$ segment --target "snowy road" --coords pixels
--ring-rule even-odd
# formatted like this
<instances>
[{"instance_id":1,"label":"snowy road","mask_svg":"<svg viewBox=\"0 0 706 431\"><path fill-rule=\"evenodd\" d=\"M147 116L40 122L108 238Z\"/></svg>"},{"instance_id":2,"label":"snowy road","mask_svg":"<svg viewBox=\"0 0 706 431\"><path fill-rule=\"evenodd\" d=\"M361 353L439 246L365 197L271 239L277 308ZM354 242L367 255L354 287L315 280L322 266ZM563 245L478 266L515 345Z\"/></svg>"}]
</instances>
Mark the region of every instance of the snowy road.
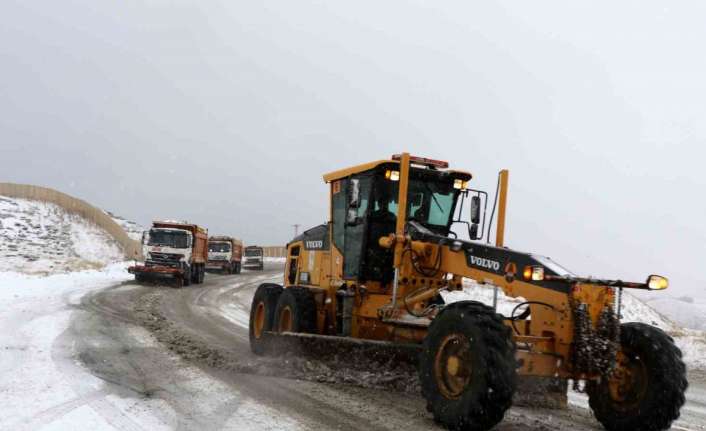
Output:
<instances>
[{"instance_id":1,"label":"snowy road","mask_svg":"<svg viewBox=\"0 0 706 431\"><path fill-rule=\"evenodd\" d=\"M178 289L133 284L122 273L72 282L51 290L39 284L21 295L0 297L3 312L0 316L0 429L31 430L37 429L146 430L309 430L332 429L371 430L422 430L437 429L420 396L413 392L372 387L359 375L293 358L288 360L260 359L250 354L246 335L251 296L259 283L280 278L281 266L274 266L263 272L248 272L232 276L208 275L205 285ZM560 411L514 407L497 430L597 430L602 429L589 413L585 396L571 393L569 409ZM706 386L703 379L692 379L689 400L674 430L706 430Z\"/></svg>"}]
</instances>

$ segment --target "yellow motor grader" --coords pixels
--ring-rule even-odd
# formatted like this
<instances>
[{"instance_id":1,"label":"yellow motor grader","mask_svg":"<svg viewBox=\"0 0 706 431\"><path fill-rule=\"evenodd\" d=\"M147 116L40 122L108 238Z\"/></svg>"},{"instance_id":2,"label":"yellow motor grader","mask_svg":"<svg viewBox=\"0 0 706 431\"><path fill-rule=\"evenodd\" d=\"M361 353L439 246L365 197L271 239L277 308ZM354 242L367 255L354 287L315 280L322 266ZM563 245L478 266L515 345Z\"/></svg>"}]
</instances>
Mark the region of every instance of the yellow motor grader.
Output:
<instances>
[{"instance_id":1,"label":"yellow motor grader","mask_svg":"<svg viewBox=\"0 0 706 431\"><path fill-rule=\"evenodd\" d=\"M277 339L314 339L337 350L337 341L413 347L418 353L418 371L423 396L436 422L455 430L488 430L501 421L512 401L519 376L549 377L583 382L596 418L609 430L664 430L678 417L687 386L685 365L672 339L660 329L640 323L619 323L623 289L663 290L669 285L666 278L652 274L642 283L586 278L574 275L549 258L504 247L504 233L508 172L501 170L490 217L488 193L470 188L471 173L449 169L446 162L403 154L326 174L323 179L330 185L330 222L304 232L288 244L283 285L263 284L254 295L250 319L250 342L253 353L267 354ZM446 305L439 292L461 290L466 278L521 301L510 317L498 314L496 305L464 300ZM490 233L497 208L496 243L489 245ZM457 234L461 226L464 240Z\"/></svg>"}]
</instances>

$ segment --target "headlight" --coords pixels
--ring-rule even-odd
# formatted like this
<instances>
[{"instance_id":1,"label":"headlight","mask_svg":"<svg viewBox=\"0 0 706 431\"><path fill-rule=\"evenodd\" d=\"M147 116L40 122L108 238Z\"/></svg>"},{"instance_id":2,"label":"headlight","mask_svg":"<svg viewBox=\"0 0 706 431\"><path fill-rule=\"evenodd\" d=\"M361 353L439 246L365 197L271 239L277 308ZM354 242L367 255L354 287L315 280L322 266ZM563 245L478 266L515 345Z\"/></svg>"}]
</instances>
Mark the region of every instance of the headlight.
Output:
<instances>
[{"instance_id":1,"label":"headlight","mask_svg":"<svg viewBox=\"0 0 706 431\"><path fill-rule=\"evenodd\" d=\"M385 178L392 181L399 181L400 177L400 171L388 170L385 173Z\"/></svg>"},{"instance_id":2,"label":"headlight","mask_svg":"<svg viewBox=\"0 0 706 431\"><path fill-rule=\"evenodd\" d=\"M454 182L454 186L453 184L454 189L463 190L467 190L469 185L469 182L461 179L455 179Z\"/></svg>"},{"instance_id":3,"label":"headlight","mask_svg":"<svg viewBox=\"0 0 706 431\"><path fill-rule=\"evenodd\" d=\"M524 268L523 275L524 279L528 281L540 281L544 280L544 267L540 266L527 266Z\"/></svg>"},{"instance_id":4,"label":"headlight","mask_svg":"<svg viewBox=\"0 0 706 431\"><path fill-rule=\"evenodd\" d=\"M458 252L462 250L463 244L461 241L454 241L449 247L451 251Z\"/></svg>"},{"instance_id":5,"label":"headlight","mask_svg":"<svg viewBox=\"0 0 706 431\"><path fill-rule=\"evenodd\" d=\"M647 285L649 290L663 290L668 288L669 285L668 278L657 275L650 275L647 280Z\"/></svg>"}]
</instances>

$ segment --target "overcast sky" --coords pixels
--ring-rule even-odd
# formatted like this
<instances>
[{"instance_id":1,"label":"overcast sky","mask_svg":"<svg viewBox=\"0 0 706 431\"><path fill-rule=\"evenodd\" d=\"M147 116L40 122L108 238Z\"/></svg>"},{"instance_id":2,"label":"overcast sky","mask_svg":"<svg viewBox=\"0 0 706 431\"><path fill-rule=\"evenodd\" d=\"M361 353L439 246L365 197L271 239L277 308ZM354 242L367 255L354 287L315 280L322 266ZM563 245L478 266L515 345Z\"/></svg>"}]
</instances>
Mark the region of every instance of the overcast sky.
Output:
<instances>
[{"instance_id":1,"label":"overcast sky","mask_svg":"<svg viewBox=\"0 0 706 431\"><path fill-rule=\"evenodd\" d=\"M309 227L327 220L327 194L322 173L404 151L450 161L453 167L474 172L475 186L493 191L498 169L511 170L507 246L548 255L580 274L641 280L652 272L671 276L674 295L706 292L705 257L706 63L704 52L706 3L699 1L515 1L472 2L404 1L34 1L2 0L0 12L0 180L50 186L144 224L155 218L187 219L207 226L211 232L237 235L250 243L281 244L292 238L294 222Z\"/></svg>"}]
</instances>

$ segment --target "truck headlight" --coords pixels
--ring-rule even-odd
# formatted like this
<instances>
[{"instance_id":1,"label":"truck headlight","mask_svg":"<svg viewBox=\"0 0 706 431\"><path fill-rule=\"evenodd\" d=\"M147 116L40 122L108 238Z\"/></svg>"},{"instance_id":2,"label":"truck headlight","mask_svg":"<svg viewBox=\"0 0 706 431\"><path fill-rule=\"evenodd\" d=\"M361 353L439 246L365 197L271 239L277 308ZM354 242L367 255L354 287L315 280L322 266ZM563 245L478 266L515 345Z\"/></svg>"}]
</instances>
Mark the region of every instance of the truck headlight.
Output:
<instances>
[{"instance_id":1,"label":"truck headlight","mask_svg":"<svg viewBox=\"0 0 706 431\"><path fill-rule=\"evenodd\" d=\"M657 275L650 275L647 280L647 286L649 290L663 290L668 288L669 285L668 278Z\"/></svg>"}]
</instances>

